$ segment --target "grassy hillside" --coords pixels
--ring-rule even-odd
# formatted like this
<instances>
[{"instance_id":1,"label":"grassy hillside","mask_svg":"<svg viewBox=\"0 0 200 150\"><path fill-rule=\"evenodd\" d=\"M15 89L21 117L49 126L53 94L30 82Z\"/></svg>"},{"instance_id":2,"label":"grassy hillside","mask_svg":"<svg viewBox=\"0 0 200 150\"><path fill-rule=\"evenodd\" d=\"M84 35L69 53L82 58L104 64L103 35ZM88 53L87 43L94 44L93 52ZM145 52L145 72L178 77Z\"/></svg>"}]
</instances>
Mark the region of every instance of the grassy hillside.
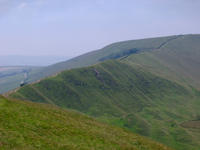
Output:
<instances>
[{"instance_id":1,"label":"grassy hillside","mask_svg":"<svg viewBox=\"0 0 200 150\"><path fill-rule=\"evenodd\" d=\"M36 150L40 149L63 150L109 150L154 150L172 150L161 144L157 143L145 138L138 135L133 134L122 129L104 124L98 122L93 119L79 113L67 110L63 110L49 105L45 105L22 101L9 100L5 98L0 96L0 149L5 150Z\"/></svg>"},{"instance_id":2,"label":"grassy hillside","mask_svg":"<svg viewBox=\"0 0 200 150\"><path fill-rule=\"evenodd\" d=\"M188 121L197 119L200 114L200 93L196 90L188 89L174 82L154 75L140 67L123 63L119 60L111 60L100 64L89 67L65 71L54 77L50 77L34 84L28 85L20 89L15 93L9 96L16 98L27 99L36 102L41 102L53 104L65 108L72 108L95 117L100 120L115 125L126 128L136 133L150 137L153 139L168 145L178 150L196 150L200 149L200 134L194 132L189 129L182 126L182 123Z\"/></svg>"},{"instance_id":3,"label":"grassy hillside","mask_svg":"<svg viewBox=\"0 0 200 150\"><path fill-rule=\"evenodd\" d=\"M44 68L37 72L32 74L29 79L30 82L52 75L64 70L74 68L78 68L87 66L95 64L105 60L111 59L115 59L126 56L131 54L140 53L146 51L150 51L155 49L159 49L163 45L169 41L173 40L179 37L180 36L170 36L168 37L164 37L145 39L137 40L133 40L115 43L107 46L103 48L80 56L67 61L55 64Z\"/></svg>"},{"instance_id":4,"label":"grassy hillside","mask_svg":"<svg viewBox=\"0 0 200 150\"><path fill-rule=\"evenodd\" d=\"M187 85L185 84L190 85L199 89L200 89L200 68L199 70L200 62L200 35L185 35L177 38L169 42L163 46L159 49L149 52L132 55L125 59L123 61L129 64L139 64L137 65L147 70L148 70L155 74L168 79L179 82L180 84Z\"/></svg>"},{"instance_id":5,"label":"grassy hillside","mask_svg":"<svg viewBox=\"0 0 200 150\"><path fill-rule=\"evenodd\" d=\"M111 59L118 59L129 64L137 64L141 67L148 70L155 74L160 76L180 83L185 86L189 85L194 87L200 89L200 72L199 68L200 62L200 35L178 35L180 36L175 36L152 38L148 39L134 40L127 41L115 43L107 46L99 50L94 51L80 56L64 62L59 63L39 69L36 71L31 71L29 74L28 82L34 82L48 76L54 75L61 71L74 68L78 68L96 64L103 61ZM4 80L5 84L1 87L5 87L5 85L9 85L9 89L17 88L16 87L16 81L21 81L21 76L17 76L13 79L17 80ZM9 90L3 90L6 92Z\"/></svg>"},{"instance_id":6,"label":"grassy hillside","mask_svg":"<svg viewBox=\"0 0 200 150\"><path fill-rule=\"evenodd\" d=\"M29 81L32 82L47 76L52 75L64 70L74 68L78 68L95 64L106 60L113 59L122 59L126 62L130 64L134 63L139 65L155 74L165 78L170 79L179 83L192 86L196 88L200 89L200 68L199 70L200 62L200 35L180 35L178 36L174 36L154 38L128 41L120 42L109 45L99 50L88 53L75 58L70 60L46 67L37 72L30 75Z\"/></svg>"}]
</instances>

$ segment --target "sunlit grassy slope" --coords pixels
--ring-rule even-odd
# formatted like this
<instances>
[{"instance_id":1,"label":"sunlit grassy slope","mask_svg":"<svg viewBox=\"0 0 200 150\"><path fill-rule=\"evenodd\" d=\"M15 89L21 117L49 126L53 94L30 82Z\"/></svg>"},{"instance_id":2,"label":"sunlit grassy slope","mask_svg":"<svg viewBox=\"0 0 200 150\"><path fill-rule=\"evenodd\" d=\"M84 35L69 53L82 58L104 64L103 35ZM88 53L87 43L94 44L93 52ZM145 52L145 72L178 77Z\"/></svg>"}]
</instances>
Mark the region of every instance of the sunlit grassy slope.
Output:
<instances>
[{"instance_id":1,"label":"sunlit grassy slope","mask_svg":"<svg viewBox=\"0 0 200 150\"><path fill-rule=\"evenodd\" d=\"M200 150L200 141L199 143L200 134L193 132L186 128L182 127L183 122L197 119L200 114L200 95L198 91L194 89L188 89L174 82L154 75L140 67L123 63L119 60L111 60L103 63L84 68L76 69L65 71L54 77L50 77L34 84L28 85L20 89L16 93L12 93L11 97L31 100L35 102L41 102L53 104L65 108L72 108L97 118L102 121L115 125L126 128L132 131L151 138L168 145L179 150Z\"/></svg>"},{"instance_id":2,"label":"sunlit grassy slope","mask_svg":"<svg viewBox=\"0 0 200 150\"><path fill-rule=\"evenodd\" d=\"M37 104L29 102L9 100L5 98L0 96L0 150L36 150L40 149L45 150L171 150L163 145L152 141L149 139L131 133L122 129L115 127L100 123L91 118L76 112L65 110L60 109L49 105Z\"/></svg>"}]
</instances>

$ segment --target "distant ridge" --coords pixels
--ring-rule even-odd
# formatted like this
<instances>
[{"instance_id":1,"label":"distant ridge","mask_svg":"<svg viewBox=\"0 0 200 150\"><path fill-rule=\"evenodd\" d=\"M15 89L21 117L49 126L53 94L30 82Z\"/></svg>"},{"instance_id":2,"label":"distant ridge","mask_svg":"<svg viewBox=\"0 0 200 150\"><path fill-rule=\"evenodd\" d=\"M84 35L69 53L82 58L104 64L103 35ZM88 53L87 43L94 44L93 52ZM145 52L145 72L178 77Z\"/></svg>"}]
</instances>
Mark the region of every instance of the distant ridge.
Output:
<instances>
[{"instance_id":1,"label":"distant ridge","mask_svg":"<svg viewBox=\"0 0 200 150\"><path fill-rule=\"evenodd\" d=\"M162 37L157 38L153 38L138 40L134 40L119 42L111 44L101 49L87 53L69 60L49 66L45 68L44 68L40 71L35 73L30 77L30 81L33 81L41 78L46 77L67 69L78 68L87 66L95 64L105 60L109 60L109 56L119 55L124 53L126 54L130 50L134 49L139 53L143 52L157 49L161 47L162 47L162 45L171 40L173 40L179 37L180 35L176 36ZM120 58L120 56L119 57L116 58ZM132 54L134 53L129 53Z\"/></svg>"},{"instance_id":2,"label":"distant ridge","mask_svg":"<svg viewBox=\"0 0 200 150\"><path fill-rule=\"evenodd\" d=\"M71 69L76 68L84 67L96 64L106 60L113 59L120 59L126 61L130 64L134 63L139 65L140 67L144 67L148 70L157 75L180 83L181 84L189 85L196 88L200 89L200 74L199 67L200 63L199 60L200 54L199 50L200 44L200 34L191 34L189 35L177 35L165 37L152 38L137 40L132 40L119 42L111 44L101 49L91 52L82 55L69 60L35 70L31 72L28 81L29 83L37 81L46 77L54 75L62 71ZM11 82L9 88L5 91L11 90L17 87L17 85Z\"/></svg>"}]
</instances>

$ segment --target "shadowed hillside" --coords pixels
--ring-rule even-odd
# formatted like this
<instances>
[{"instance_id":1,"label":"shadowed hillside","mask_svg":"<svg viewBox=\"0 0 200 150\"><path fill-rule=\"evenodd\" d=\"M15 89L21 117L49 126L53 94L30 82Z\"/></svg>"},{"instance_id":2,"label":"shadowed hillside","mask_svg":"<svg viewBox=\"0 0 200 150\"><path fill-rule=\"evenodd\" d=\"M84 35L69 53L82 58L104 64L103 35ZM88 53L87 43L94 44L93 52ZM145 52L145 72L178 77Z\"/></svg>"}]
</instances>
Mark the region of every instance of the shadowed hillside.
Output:
<instances>
[{"instance_id":1,"label":"shadowed hillside","mask_svg":"<svg viewBox=\"0 0 200 150\"><path fill-rule=\"evenodd\" d=\"M71 150L87 150L91 149L96 150L128 150L126 149L135 150L172 150L161 144L152 141L143 137L131 133L119 128L100 123L93 119L79 113L67 110L63 110L49 105L38 104L29 102L9 100L5 98L0 96L0 149L5 150L36 150L40 149Z\"/></svg>"},{"instance_id":2,"label":"shadowed hillside","mask_svg":"<svg viewBox=\"0 0 200 150\"><path fill-rule=\"evenodd\" d=\"M74 109L95 117L102 121L128 129L132 131L151 138L168 145L177 149L184 150L192 149L197 150L200 148L199 138L200 134L195 134L187 129L182 127L181 123L197 117L200 113L200 93L196 90L188 89L174 82L154 75L143 69L133 65L129 65L116 60L112 60L85 68L75 69L63 72L54 77L50 77L34 84L28 85L20 89L16 93L12 93L11 97L32 100L30 101L39 102L54 104L61 107Z\"/></svg>"}]
</instances>

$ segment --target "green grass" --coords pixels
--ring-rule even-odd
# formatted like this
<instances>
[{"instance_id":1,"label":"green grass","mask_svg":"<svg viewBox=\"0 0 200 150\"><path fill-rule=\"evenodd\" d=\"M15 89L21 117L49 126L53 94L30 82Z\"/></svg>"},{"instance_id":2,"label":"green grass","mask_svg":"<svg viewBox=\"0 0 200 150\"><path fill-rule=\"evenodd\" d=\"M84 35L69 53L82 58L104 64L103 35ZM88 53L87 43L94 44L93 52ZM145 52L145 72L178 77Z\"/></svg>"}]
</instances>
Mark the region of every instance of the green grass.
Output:
<instances>
[{"instance_id":1,"label":"green grass","mask_svg":"<svg viewBox=\"0 0 200 150\"><path fill-rule=\"evenodd\" d=\"M50 77L34 84L28 85L20 89L15 93L14 93L9 96L16 98L27 99L36 102L41 102L54 104L60 107L75 109L79 111L95 117L99 120L131 130L131 131L151 138L179 150L197 150L200 148L199 135L197 135L187 129L182 127L180 123L190 120L200 115L200 105L199 101L200 97L198 91L194 89L188 89L174 82L154 75L139 67L113 60L89 67L65 71L54 77Z\"/></svg>"},{"instance_id":2,"label":"green grass","mask_svg":"<svg viewBox=\"0 0 200 150\"><path fill-rule=\"evenodd\" d=\"M0 150L36 150L40 149L45 150L172 150L161 144L151 141L151 140L135 134L133 134L123 129L107 125L103 123L98 122L94 119L80 113L69 110L64 110L51 105L39 104L17 100L9 100L5 98L0 96Z\"/></svg>"},{"instance_id":3,"label":"green grass","mask_svg":"<svg viewBox=\"0 0 200 150\"><path fill-rule=\"evenodd\" d=\"M193 121L189 121L182 123L182 126L186 128L199 129L200 129L200 120L191 120Z\"/></svg>"},{"instance_id":4,"label":"green grass","mask_svg":"<svg viewBox=\"0 0 200 150\"><path fill-rule=\"evenodd\" d=\"M187 86L189 85L194 87L200 89L200 68L199 70L200 62L200 35L185 35L169 42L165 45L159 49L155 50L151 52L147 52L129 56L127 59L123 60L125 62L129 64L136 64L141 67L157 75L177 82L182 85Z\"/></svg>"}]
</instances>

